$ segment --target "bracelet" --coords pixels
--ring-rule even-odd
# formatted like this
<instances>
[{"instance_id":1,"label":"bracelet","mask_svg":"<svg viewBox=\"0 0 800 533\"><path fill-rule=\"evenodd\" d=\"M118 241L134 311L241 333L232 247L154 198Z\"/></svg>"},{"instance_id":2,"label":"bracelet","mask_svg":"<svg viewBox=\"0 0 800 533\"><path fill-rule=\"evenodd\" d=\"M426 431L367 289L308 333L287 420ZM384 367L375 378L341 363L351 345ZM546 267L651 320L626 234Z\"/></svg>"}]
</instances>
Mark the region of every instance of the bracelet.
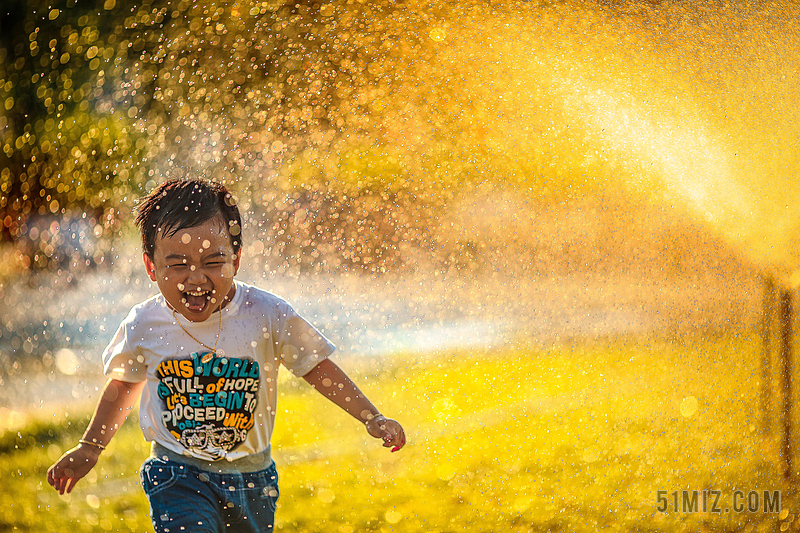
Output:
<instances>
[{"instance_id":1,"label":"bracelet","mask_svg":"<svg viewBox=\"0 0 800 533\"><path fill-rule=\"evenodd\" d=\"M365 425L369 424L372 421L379 418L385 418L382 414L378 413L379 414L372 415L371 418L370 418L364 422Z\"/></svg>"},{"instance_id":2,"label":"bracelet","mask_svg":"<svg viewBox=\"0 0 800 533\"><path fill-rule=\"evenodd\" d=\"M98 443L89 441L84 439L80 439L78 444L84 444L96 447L100 449L102 451L106 449L106 446L102 445Z\"/></svg>"}]
</instances>

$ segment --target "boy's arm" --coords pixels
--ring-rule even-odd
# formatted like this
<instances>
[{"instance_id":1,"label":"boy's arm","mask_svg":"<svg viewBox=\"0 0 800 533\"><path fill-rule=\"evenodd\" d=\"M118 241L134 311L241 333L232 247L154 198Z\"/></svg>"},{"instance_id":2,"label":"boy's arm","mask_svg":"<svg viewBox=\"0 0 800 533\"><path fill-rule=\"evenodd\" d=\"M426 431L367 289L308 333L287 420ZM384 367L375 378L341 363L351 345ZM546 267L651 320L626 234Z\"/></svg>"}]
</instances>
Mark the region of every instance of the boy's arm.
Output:
<instances>
[{"instance_id":1,"label":"boy's arm","mask_svg":"<svg viewBox=\"0 0 800 533\"><path fill-rule=\"evenodd\" d=\"M392 447L393 452L397 451L403 447L406 441L403 429L398 422L384 417L340 368L332 361L325 359L302 378L318 391L359 421L364 423L369 434L376 438L384 439L383 447Z\"/></svg>"},{"instance_id":2,"label":"boy's arm","mask_svg":"<svg viewBox=\"0 0 800 533\"><path fill-rule=\"evenodd\" d=\"M80 444L67 452L48 470L47 477L48 481L60 494L69 493L78 481L86 475L96 464L100 454L126 419L141 393L145 382L132 383L111 379L107 383L88 427Z\"/></svg>"}]
</instances>

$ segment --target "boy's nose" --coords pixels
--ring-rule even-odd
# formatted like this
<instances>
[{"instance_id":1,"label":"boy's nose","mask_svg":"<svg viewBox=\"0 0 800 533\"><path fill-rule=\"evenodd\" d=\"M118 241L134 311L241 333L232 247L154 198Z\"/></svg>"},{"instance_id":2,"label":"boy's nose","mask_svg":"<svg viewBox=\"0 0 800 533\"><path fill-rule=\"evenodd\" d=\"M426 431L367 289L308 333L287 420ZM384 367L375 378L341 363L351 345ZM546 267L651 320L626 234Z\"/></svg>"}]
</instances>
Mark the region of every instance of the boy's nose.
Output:
<instances>
[{"instance_id":1,"label":"boy's nose","mask_svg":"<svg viewBox=\"0 0 800 533\"><path fill-rule=\"evenodd\" d=\"M198 288L206 281L206 277L204 273L199 269L191 269L186 279L186 285L192 288ZM194 284L198 287L193 287Z\"/></svg>"}]
</instances>

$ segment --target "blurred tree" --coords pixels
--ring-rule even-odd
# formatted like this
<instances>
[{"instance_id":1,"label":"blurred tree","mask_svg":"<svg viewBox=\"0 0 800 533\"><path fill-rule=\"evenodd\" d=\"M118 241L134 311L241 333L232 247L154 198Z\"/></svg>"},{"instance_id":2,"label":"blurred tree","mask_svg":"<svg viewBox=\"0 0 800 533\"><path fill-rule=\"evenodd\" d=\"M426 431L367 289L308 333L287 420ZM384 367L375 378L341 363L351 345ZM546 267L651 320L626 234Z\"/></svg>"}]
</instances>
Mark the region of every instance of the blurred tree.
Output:
<instances>
[{"instance_id":1,"label":"blurred tree","mask_svg":"<svg viewBox=\"0 0 800 533\"><path fill-rule=\"evenodd\" d=\"M5 3L0 22L0 100L2 107L0 138L0 216L3 240L31 239L30 228L41 220L82 217L91 222L94 237L108 236L115 227L119 204L108 200L127 197L141 177L142 132L135 127L135 104L146 101L146 95L127 86L125 76L133 35L125 28L124 15L110 0L97 7L92 3L70 0L54 3L19 0ZM40 266L46 266L47 260L39 260L53 255L55 231L35 232L40 242L27 243Z\"/></svg>"},{"instance_id":2,"label":"blurred tree","mask_svg":"<svg viewBox=\"0 0 800 533\"><path fill-rule=\"evenodd\" d=\"M419 49L419 38L391 3L359 4L302 1L238 2L147 0L132 8L112 0L66 0L53 4L38 0L17 0L6 4L1 18L0 65L1 138L0 213L3 241L28 237L30 226L37 218L82 213L98 223L98 236L115 227L120 210L127 211L133 198L172 172L213 177L271 205L305 184L289 180L285 188L277 187L277 171L285 161L312 149L333 154L342 142L345 154L387 140L375 135L374 118L412 67L399 60L411 49ZM329 175L321 183L335 213L350 202L346 195L367 190L350 179L339 180ZM49 250L42 231L39 249ZM367 257L370 246L357 244ZM329 224L342 224L338 215ZM374 182L369 176L354 181Z\"/></svg>"},{"instance_id":3,"label":"blurred tree","mask_svg":"<svg viewBox=\"0 0 800 533\"><path fill-rule=\"evenodd\" d=\"M119 216L127 217L134 198L170 174L200 175L223 181L243 197L245 207L258 212L275 241L274 253L317 262L313 249L332 246L331 264L382 270L402 263L399 243L435 247L430 236L445 205L478 182L510 183L547 201L581 197L606 188L610 165L554 102L547 80L552 65L538 57L553 45L549 30L558 27L570 10L559 3L495 2L355 2L348 0L142 0L134 5L115 0L12 0L4 4L0 30L0 221L3 241L27 236L30 218L85 212L104 236L116 231ZM295 217L295 211L319 210L318 217ZM504 21L527 18L528 22L511 25Z\"/></svg>"}]
</instances>

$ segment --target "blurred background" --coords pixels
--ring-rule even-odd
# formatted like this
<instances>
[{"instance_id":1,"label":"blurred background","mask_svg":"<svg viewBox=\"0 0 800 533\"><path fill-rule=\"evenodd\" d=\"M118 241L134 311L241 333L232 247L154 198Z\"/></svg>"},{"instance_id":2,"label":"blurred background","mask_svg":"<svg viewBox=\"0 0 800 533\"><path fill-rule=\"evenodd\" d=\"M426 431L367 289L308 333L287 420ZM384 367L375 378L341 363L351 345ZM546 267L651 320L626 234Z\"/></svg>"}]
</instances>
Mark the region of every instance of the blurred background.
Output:
<instances>
[{"instance_id":1,"label":"blurred background","mask_svg":"<svg viewBox=\"0 0 800 533\"><path fill-rule=\"evenodd\" d=\"M518 335L547 339L560 336L736 327L753 322L759 272L767 271L793 282L795 226L796 38L792 5L606 2L164 2L70 1L55 4L21 0L4 3L0 55L0 182L1 290L0 369L9 378L29 364L35 369L95 359L131 303L155 291L143 274L131 212L137 198L167 177L186 175L218 179L235 191L246 220L243 280L258 282L305 306L345 352L376 354L408 346L497 342Z\"/></svg>"},{"instance_id":2,"label":"blurred background","mask_svg":"<svg viewBox=\"0 0 800 533\"><path fill-rule=\"evenodd\" d=\"M137 199L169 176L201 176L227 184L245 215L242 280L263 286L291 301L339 346L340 358L391 366L396 354L469 352L521 345L547 348L622 337L626 343L738 338L751 334L760 322L764 278L792 290L798 282L798 88L799 8L792 2L524 1L356 1L3 0L0 22L0 425L15 433L33 411L48 413L66 401L82 401L102 383L98 355L132 305L156 291L142 269L140 245L131 214ZM746 367L757 376L757 359Z\"/></svg>"}]
</instances>

